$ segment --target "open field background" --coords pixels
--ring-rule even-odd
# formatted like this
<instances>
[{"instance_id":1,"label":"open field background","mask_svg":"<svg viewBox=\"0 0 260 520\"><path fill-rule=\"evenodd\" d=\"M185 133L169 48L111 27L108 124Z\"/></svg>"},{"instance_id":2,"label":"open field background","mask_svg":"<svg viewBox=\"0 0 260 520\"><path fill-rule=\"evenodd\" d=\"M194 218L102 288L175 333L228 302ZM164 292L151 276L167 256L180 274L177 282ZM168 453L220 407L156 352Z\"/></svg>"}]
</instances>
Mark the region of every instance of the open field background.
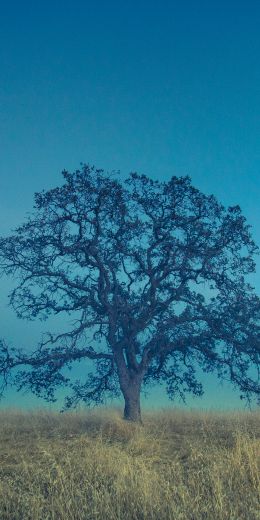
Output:
<instances>
[{"instance_id":1,"label":"open field background","mask_svg":"<svg viewBox=\"0 0 260 520\"><path fill-rule=\"evenodd\" d=\"M260 478L260 412L223 413L187 412L179 410L145 413L143 427L122 421L120 411L114 410L83 411L63 414L42 411L24 412L17 410L1 410L0 415L0 520L195 520L259 520Z\"/></svg>"}]
</instances>

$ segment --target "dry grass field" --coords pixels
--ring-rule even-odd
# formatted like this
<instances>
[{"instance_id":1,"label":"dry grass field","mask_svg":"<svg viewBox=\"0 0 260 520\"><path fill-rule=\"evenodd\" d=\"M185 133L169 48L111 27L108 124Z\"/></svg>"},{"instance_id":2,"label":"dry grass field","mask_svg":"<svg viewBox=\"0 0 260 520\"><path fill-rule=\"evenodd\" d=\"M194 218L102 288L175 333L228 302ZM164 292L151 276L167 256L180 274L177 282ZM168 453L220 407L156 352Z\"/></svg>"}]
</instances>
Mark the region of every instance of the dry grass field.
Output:
<instances>
[{"instance_id":1,"label":"dry grass field","mask_svg":"<svg viewBox=\"0 0 260 520\"><path fill-rule=\"evenodd\" d=\"M7 520L255 520L259 519L260 477L260 412L222 413L187 412L178 410L144 413L144 426L139 426L122 421L118 410L84 411L62 414L42 411L30 412L3 410L0 414L0 520Z\"/></svg>"}]
</instances>

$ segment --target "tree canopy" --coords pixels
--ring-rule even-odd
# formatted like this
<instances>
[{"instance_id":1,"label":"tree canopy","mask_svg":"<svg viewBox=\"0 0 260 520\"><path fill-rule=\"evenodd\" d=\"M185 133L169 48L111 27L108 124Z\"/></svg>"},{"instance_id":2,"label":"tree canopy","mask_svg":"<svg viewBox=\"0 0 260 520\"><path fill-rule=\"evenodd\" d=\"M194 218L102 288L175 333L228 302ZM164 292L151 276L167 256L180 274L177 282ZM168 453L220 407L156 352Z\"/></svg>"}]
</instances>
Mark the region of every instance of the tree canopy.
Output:
<instances>
[{"instance_id":1,"label":"tree canopy","mask_svg":"<svg viewBox=\"0 0 260 520\"><path fill-rule=\"evenodd\" d=\"M58 334L47 333L31 353L26 353L18 346L11 349L3 339L0 345L0 371L4 389L8 382L54 401L57 386L69 387L64 408L76 406L80 401L102 403L106 396L124 395L125 402L125 419L140 420L140 390L154 382L164 383L170 398L185 397L186 391L200 396L204 390L197 376L198 367L207 372L216 371L220 379L229 380L247 400L260 393L259 379L260 331L259 327L260 301L245 276L255 271L254 257L258 250L250 234L250 228L238 206L225 208L211 195L205 195L193 186L189 177L173 177L167 182L154 181L146 176L133 173L125 180L84 164L81 169L73 173L63 172L64 185L36 194L34 210L26 222L15 230L11 236L0 238L0 271L15 278L18 283L10 295L10 302L18 317L30 320L65 313L75 318L71 328ZM83 380L71 381L63 369L82 359L88 359L94 368Z\"/></svg>"}]
</instances>

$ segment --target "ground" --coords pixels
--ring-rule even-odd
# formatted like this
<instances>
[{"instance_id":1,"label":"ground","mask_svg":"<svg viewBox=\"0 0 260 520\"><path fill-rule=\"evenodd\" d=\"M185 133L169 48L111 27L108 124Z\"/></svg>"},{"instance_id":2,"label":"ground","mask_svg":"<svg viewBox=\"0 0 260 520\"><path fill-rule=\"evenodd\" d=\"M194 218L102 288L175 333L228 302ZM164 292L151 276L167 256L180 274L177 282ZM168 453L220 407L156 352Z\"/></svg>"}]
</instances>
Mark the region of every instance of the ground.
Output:
<instances>
[{"instance_id":1,"label":"ground","mask_svg":"<svg viewBox=\"0 0 260 520\"><path fill-rule=\"evenodd\" d=\"M143 417L144 426L132 424L122 420L119 410L79 411L75 413L58 414L44 411L26 412L4 409L0 413L0 449L1 455L0 478L0 520L220 520L259 520L260 478L260 412L208 413L177 410L145 413Z\"/></svg>"}]
</instances>

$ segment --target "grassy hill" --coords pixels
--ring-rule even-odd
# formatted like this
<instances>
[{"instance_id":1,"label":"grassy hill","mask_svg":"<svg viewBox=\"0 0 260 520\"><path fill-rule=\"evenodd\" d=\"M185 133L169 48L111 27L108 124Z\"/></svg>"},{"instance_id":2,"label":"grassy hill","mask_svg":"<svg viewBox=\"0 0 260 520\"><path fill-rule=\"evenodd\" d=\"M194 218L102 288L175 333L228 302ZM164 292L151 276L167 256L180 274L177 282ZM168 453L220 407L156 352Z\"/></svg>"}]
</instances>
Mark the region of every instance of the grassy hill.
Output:
<instances>
[{"instance_id":1,"label":"grassy hill","mask_svg":"<svg viewBox=\"0 0 260 520\"><path fill-rule=\"evenodd\" d=\"M221 413L187 412L179 410L145 413L143 427L122 421L119 411L113 409L62 414L42 411L26 412L7 410L0 412L0 520L255 520L259 519L260 479L260 412Z\"/></svg>"}]
</instances>

